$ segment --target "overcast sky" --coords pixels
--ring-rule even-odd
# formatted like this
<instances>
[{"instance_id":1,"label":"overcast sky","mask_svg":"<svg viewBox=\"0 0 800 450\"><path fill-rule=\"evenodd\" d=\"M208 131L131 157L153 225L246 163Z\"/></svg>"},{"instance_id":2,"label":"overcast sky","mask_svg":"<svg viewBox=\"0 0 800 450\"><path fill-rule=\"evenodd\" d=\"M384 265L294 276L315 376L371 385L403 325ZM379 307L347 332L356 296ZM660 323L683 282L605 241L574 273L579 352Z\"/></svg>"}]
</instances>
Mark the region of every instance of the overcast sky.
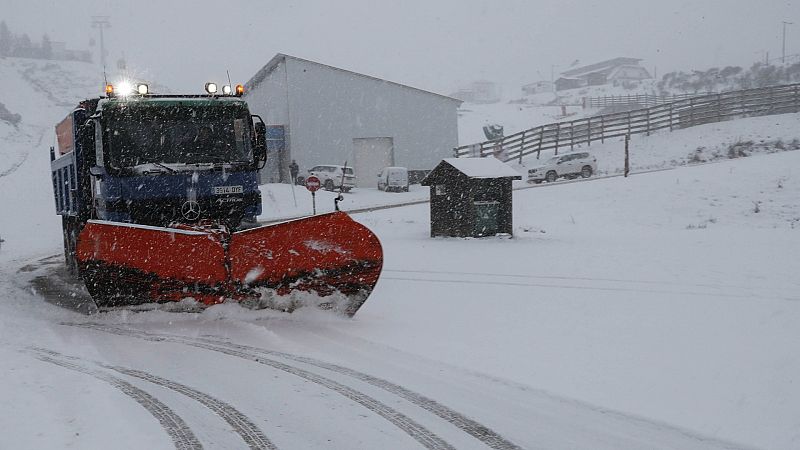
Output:
<instances>
[{"instance_id":1,"label":"overcast sky","mask_svg":"<svg viewBox=\"0 0 800 450\"><path fill-rule=\"evenodd\" d=\"M800 0L677 0L669 1L623 0L589 1L565 0L414 0L383 2L379 0L279 1L232 0L156 1L47 0L1 0L2 17L14 32L28 32L36 42L46 32L55 41L65 41L70 48L87 49L92 38L98 42L98 30L90 27L91 15L110 15L111 28L106 30L106 42L111 66L124 54L129 66L143 76L182 92L200 91L205 80L224 81L226 68L235 82L246 81L276 53L286 53L445 94L475 79L489 79L504 83L507 95L524 83L550 78L551 68L557 74L578 59L582 65L618 56L639 57L651 72L657 66L659 75L675 69L701 69L725 65L748 65L769 51L772 58L781 56L781 21L795 22L787 27L787 54L800 53Z\"/></svg>"}]
</instances>

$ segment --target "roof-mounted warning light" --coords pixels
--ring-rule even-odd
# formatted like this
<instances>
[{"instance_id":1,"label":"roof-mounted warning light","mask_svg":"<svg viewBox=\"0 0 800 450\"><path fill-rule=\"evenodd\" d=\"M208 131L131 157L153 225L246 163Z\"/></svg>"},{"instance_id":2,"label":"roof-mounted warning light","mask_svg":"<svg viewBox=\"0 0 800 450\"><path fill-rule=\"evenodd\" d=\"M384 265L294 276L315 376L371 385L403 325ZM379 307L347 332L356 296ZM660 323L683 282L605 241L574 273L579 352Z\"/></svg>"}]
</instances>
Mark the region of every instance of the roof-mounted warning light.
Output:
<instances>
[{"instance_id":1,"label":"roof-mounted warning light","mask_svg":"<svg viewBox=\"0 0 800 450\"><path fill-rule=\"evenodd\" d=\"M112 84L106 84L105 89L105 93L107 97L113 97L114 95L114 88Z\"/></svg>"},{"instance_id":2,"label":"roof-mounted warning light","mask_svg":"<svg viewBox=\"0 0 800 450\"><path fill-rule=\"evenodd\" d=\"M231 95L232 93L232 89L230 85L223 85L222 90L223 95Z\"/></svg>"},{"instance_id":3,"label":"roof-mounted warning light","mask_svg":"<svg viewBox=\"0 0 800 450\"><path fill-rule=\"evenodd\" d=\"M238 96L242 96L244 93L244 86L241 84L237 84L235 90L235 95Z\"/></svg>"},{"instance_id":4,"label":"roof-mounted warning light","mask_svg":"<svg viewBox=\"0 0 800 450\"><path fill-rule=\"evenodd\" d=\"M213 95L217 93L218 88L216 83L211 82L207 82L205 85L205 89L208 94Z\"/></svg>"},{"instance_id":5,"label":"roof-mounted warning light","mask_svg":"<svg viewBox=\"0 0 800 450\"><path fill-rule=\"evenodd\" d=\"M149 86L146 84L141 83L137 85L137 93L141 95L147 95L149 92Z\"/></svg>"}]
</instances>

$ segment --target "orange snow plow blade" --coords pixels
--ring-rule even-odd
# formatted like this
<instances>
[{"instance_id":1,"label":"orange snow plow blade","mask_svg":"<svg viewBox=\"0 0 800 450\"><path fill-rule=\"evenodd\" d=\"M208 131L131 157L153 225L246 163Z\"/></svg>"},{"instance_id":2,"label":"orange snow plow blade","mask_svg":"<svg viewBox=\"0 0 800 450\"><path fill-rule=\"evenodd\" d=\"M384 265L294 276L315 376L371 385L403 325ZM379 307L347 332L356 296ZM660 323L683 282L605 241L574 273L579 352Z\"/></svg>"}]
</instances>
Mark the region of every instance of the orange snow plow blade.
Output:
<instances>
[{"instance_id":1,"label":"orange snow plow blade","mask_svg":"<svg viewBox=\"0 0 800 450\"><path fill-rule=\"evenodd\" d=\"M153 302L178 301L188 297L208 305L231 299L287 310L310 304L326 309L332 309L351 316L360 308L376 284L382 267L382 250L379 240L371 231L342 212L335 212L232 233L216 228L193 227L167 228L99 221L89 221L79 235L77 253L81 275L93 299L101 307Z\"/></svg>"},{"instance_id":2,"label":"orange snow plow blade","mask_svg":"<svg viewBox=\"0 0 800 450\"><path fill-rule=\"evenodd\" d=\"M382 250L379 240L371 231L342 212L335 212L233 233L228 250L231 266L231 276L234 284L269 289L281 297L296 291L313 292L319 297L330 297L330 301L324 301L317 306L332 308L352 316L364 302L376 284L382 268Z\"/></svg>"}]
</instances>

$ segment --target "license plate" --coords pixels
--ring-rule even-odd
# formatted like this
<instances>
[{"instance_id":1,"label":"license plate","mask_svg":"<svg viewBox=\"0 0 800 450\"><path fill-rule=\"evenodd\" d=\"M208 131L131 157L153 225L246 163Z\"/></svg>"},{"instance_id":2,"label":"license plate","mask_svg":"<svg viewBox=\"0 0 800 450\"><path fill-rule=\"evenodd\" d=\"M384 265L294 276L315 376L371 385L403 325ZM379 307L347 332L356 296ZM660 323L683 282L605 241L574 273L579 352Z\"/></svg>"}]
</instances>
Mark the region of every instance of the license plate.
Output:
<instances>
[{"instance_id":1,"label":"license plate","mask_svg":"<svg viewBox=\"0 0 800 450\"><path fill-rule=\"evenodd\" d=\"M239 185L234 186L217 186L213 187L213 195L235 194L239 194L243 193L243 186Z\"/></svg>"}]
</instances>

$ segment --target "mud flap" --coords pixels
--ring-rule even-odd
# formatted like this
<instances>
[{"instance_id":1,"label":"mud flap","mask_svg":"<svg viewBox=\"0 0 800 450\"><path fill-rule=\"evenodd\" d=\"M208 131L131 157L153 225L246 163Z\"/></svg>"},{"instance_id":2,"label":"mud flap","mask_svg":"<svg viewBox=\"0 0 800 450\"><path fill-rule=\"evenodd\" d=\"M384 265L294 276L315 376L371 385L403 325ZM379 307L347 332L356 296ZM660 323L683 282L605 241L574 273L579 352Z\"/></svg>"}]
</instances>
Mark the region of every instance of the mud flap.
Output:
<instances>
[{"instance_id":1,"label":"mud flap","mask_svg":"<svg viewBox=\"0 0 800 450\"><path fill-rule=\"evenodd\" d=\"M379 240L371 231L341 211L246 230L229 234L213 228L179 229L99 221L89 221L78 237L77 253L81 275L92 297L99 307L180 300L189 296L204 304L218 303L227 299L248 300L267 306L276 301L286 310L311 303L322 308L336 310L349 316L354 315L375 287L382 268L382 250Z\"/></svg>"}]
</instances>

